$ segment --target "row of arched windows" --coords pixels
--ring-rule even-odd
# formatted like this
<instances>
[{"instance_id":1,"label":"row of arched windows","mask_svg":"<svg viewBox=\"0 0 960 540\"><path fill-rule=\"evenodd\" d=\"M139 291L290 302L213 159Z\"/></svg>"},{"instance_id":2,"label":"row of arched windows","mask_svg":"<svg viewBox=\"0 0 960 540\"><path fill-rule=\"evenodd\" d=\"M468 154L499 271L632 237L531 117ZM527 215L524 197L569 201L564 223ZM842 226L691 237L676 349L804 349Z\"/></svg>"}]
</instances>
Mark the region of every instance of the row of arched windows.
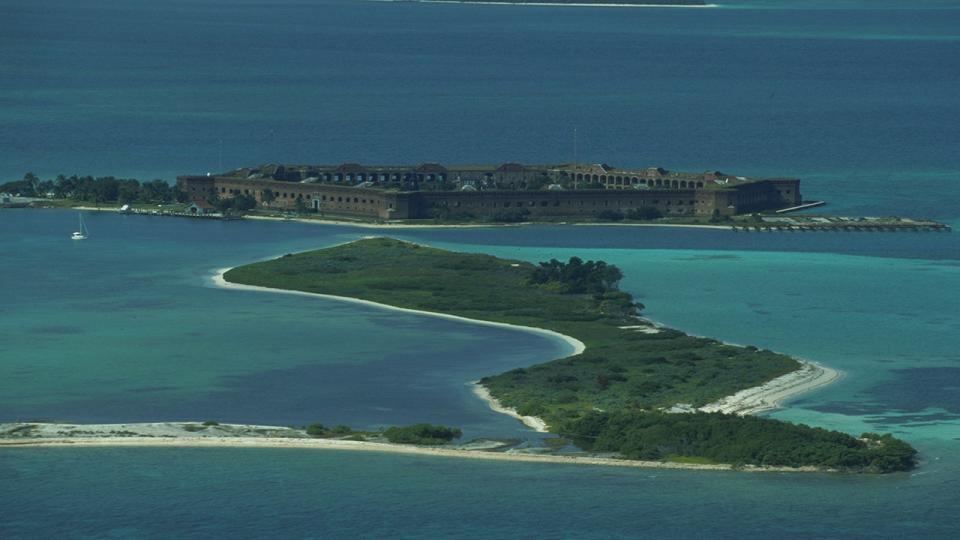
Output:
<instances>
[{"instance_id":1,"label":"row of arched windows","mask_svg":"<svg viewBox=\"0 0 960 540\"><path fill-rule=\"evenodd\" d=\"M598 183L608 186L630 186L645 185L648 187L657 187L677 189L699 189L704 187L704 182L691 180L643 179L636 176L604 175L577 173L575 177L576 181L581 182L589 182Z\"/></svg>"}]
</instances>

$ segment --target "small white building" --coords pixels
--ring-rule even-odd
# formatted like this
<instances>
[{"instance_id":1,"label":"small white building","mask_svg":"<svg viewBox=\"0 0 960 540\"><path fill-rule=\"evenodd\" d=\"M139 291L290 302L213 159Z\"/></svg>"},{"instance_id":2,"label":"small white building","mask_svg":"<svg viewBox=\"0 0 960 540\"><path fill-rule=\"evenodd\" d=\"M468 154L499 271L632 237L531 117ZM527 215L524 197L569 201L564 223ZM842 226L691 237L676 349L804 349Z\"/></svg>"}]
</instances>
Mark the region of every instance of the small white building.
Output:
<instances>
[{"instance_id":1,"label":"small white building","mask_svg":"<svg viewBox=\"0 0 960 540\"><path fill-rule=\"evenodd\" d=\"M205 214L215 213L216 210L214 206L208 202L204 200L195 200L186 208L186 212L190 214L196 214L200 215Z\"/></svg>"}]
</instances>

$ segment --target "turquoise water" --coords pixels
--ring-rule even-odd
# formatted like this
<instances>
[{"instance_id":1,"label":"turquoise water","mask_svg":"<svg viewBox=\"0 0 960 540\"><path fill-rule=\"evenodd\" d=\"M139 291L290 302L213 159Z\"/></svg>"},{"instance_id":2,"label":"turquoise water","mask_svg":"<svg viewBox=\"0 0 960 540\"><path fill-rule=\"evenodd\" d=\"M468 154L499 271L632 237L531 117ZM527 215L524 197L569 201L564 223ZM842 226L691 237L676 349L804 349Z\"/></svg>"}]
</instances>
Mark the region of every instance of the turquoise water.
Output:
<instances>
[{"instance_id":1,"label":"turquoise water","mask_svg":"<svg viewBox=\"0 0 960 540\"><path fill-rule=\"evenodd\" d=\"M841 382L799 398L772 416L857 433L867 430L893 432L919 447L923 463L918 472L880 477L732 474L493 463L299 450L99 449L17 449L0 453L0 532L6 537L32 537L41 522L55 536L187 537L336 536L476 537L494 535L602 538L635 537L639 528L658 536L768 537L950 536L955 531L956 481L960 474L960 359L956 354L960 314L960 265L956 234L752 234L697 230L657 230L616 227L513 227L492 229L395 231L393 236L443 247L532 260L576 255L613 261L628 274L623 285L648 305L647 314L660 322L734 342L752 343L820 361L846 372ZM67 238L76 217L72 211L0 212L0 242L17 256L0 258L0 275L24 286L9 289L0 319L0 420L47 418L89 421L204 419L274 423L341 422L372 427L417 420L463 425L468 436L534 437L512 420L490 412L466 391L466 380L563 354L565 346L539 336L306 298L210 288L208 279L214 268L370 235L372 230L285 222L223 222L87 213L92 239L80 245Z\"/></svg>"},{"instance_id":2,"label":"turquoise water","mask_svg":"<svg viewBox=\"0 0 960 540\"><path fill-rule=\"evenodd\" d=\"M486 375L568 353L566 344L505 329L481 328L428 317L405 316L338 302L213 288L210 279L214 269L281 253L357 239L363 231L334 228L303 227L289 240L278 240L283 230L259 223L227 224L96 214L85 219L95 242L77 244L62 234L74 224L75 212L18 212L0 214L0 236L16 256L2 258L0 274L11 283L43 285L18 287L7 294L0 334L0 351L7 360L0 368L0 419L44 419L83 422L184 420L197 418L278 425L305 425L316 421L370 428L423 421L464 425L468 437L481 431L488 435L517 436L519 428L511 419L489 412L471 393L466 383Z\"/></svg>"},{"instance_id":3,"label":"turquoise water","mask_svg":"<svg viewBox=\"0 0 960 540\"><path fill-rule=\"evenodd\" d=\"M82 173L166 177L261 162L570 161L576 126L580 160L803 177L806 197L827 199L834 213L927 215L960 225L958 75L960 12L955 1L744 1L715 10L658 10L390 4L340 1L0 2L0 178ZM538 226L483 229L389 231L401 239L531 260L576 255L607 260L625 268L624 287L646 304L649 317L696 334L772 348L828 364L846 376L827 388L800 397L770 416L857 433L867 430L894 432L919 447L923 465L914 473L875 477L729 474L495 463L295 450L193 449L22 449L0 452L0 537L516 537L579 538L956 537L960 462L960 236L954 234L747 234L702 230ZM2 211L0 226L0 420L135 421L185 419L301 424L316 421L370 427L423 420L461 425L468 436L534 437L515 421L488 411L464 386L471 379L565 354L565 345L539 336L305 298L215 289L208 280L215 269L367 236L371 230L289 223L217 222L87 213L90 241L70 242L77 214L66 211Z\"/></svg>"}]
</instances>

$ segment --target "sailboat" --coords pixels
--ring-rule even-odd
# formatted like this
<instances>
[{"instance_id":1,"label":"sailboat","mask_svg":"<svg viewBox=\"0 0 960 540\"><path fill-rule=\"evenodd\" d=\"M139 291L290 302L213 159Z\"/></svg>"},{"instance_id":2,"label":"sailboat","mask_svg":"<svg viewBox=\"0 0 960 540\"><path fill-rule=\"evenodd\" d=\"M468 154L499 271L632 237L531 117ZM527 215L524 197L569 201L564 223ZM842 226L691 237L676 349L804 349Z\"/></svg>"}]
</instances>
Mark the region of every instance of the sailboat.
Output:
<instances>
[{"instance_id":1,"label":"sailboat","mask_svg":"<svg viewBox=\"0 0 960 540\"><path fill-rule=\"evenodd\" d=\"M83 240L87 239L88 235L88 231L83 221L82 213L78 213L79 221L79 231L72 232L71 239L74 240Z\"/></svg>"}]
</instances>

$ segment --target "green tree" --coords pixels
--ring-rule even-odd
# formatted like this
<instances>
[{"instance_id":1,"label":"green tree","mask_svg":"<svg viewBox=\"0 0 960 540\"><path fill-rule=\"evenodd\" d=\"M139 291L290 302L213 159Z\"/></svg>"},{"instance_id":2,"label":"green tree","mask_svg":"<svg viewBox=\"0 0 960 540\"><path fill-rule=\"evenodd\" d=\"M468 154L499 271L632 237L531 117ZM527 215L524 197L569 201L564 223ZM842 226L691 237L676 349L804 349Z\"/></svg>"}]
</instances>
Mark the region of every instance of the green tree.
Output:
<instances>
[{"instance_id":1,"label":"green tree","mask_svg":"<svg viewBox=\"0 0 960 540\"><path fill-rule=\"evenodd\" d=\"M586 293L599 294L617 290L617 284L624 276L617 266L609 265L603 261L584 261L578 257L571 257L566 264L555 259L545 262L541 262L532 272L529 281L536 284L554 284L563 292L570 294L581 294Z\"/></svg>"},{"instance_id":2,"label":"green tree","mask_svg":"<svg viewBox=\"0 0 960 540\"><path fill-rule=\"evenodd\" d=\"M141 191L139 183L135 180L124 180L117 183L117 200L121 203L131 203L140 199Z\"/></svg>"},{"instance_id":3,"label":"green tree","mask_svg":"<svg viewBox=\"0 0 960 540\"><path fill-rule=\"evenodd\" d=\"M421 423L409 426L388 428L384 433L385 437L391 442L403 444L432 445L438 445L447 443L455 438L459 438L462 434L461 429L444 426Z\"/></svg>"},{"instance_id":4,"label":"green tree","mask_svg":"<svg viewBox=\"0 0 960 540\"><path fill-rule=\"evenodd\" d=\"M38 186L41 180L33 172L29 172L24 175L23 180L31 194L26 196L36 196L38 193Z\"/></svg>"},{"instance_id":5,"label":"green tree","mask_svg":"<svg viewBox=\"0 0 960 540\"><path fill-rule=\"evenodd\" d=\"M175 196L173 188L165 181L160 179L155 179L151 181L143 183L141 187L141 192L140 199L149 202L164 203L171 202Z\"/></svg>"},{"instance_id":6,"label":"green tree","mask_svg":"<svg viewBox=\"0 0 960 540\"><path fill-rule=\"evenodd\" d=\"M54 182L51 180L45 180L38 183L36 189L37 195L46 197L48 193L54 192Z\"/></svg>"},{"instance_id":7,"label":"green tree","mask_svg":"<svg viewBox=\"0 0 960 540\"><path fill-rule=\"evenodd\" d=\"M246 194L236 195L233 199L233 208L241 212L244 212L252 209L256 207L256 200L253 196Z\"/></svg>"},{"instance_id":8,"label":"green tree","mask_svg":"<svg viewBox=\"0 0 960 540\"><path fill-rule=\"evenodd\" d=\"M56 198L66 198L72 196L75 188L77 179L75 175L69 178L62 174L59 174L54 181L54 193Z\"/></svg>"}]
</instances>

